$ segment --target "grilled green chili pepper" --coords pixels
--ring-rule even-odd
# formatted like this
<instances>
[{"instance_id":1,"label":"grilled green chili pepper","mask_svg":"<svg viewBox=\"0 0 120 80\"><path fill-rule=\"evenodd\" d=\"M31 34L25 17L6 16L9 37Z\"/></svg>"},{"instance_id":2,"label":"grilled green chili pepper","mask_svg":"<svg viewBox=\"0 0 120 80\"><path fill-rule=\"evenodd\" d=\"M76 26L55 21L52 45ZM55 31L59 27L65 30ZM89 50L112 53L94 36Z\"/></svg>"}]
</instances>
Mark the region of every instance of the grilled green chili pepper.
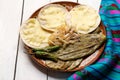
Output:
<instances>
[{"instance_id":1,"label":"grilled green chili pepper","mask_svg":"<svg viewBox=\"0 0 120 80\"><path fill-rule=\"evenodd\" d=\"M35 57L38 58L43 59L47 59L57 62L58 60L56 56L50 53L41 51L36 51L35 53Z\"/></svg>"},{"instance_id":2,"label":"grilled green chili pepper","mask_svg":"<svg viewBox=\"0 0 120 80\"><path fill-rule=\"evenodd\" d=\"M55 46L49 46L44 49L48 52L52 52L57 50L61 47L57 45Z\"/></svg>"},{"instance_id":3,"label":"grilled green chili pepper","mask_svg":"<svg viewBox=\"0 0 120 80\"><path fill-rule=\"evenodd\" d=\"M57 50L61 47L57 45L55 46L48 46L44 48L40 49L33 49L33 52L40 51L48 52L52 52Z\"/></svg>"}]
</instances>

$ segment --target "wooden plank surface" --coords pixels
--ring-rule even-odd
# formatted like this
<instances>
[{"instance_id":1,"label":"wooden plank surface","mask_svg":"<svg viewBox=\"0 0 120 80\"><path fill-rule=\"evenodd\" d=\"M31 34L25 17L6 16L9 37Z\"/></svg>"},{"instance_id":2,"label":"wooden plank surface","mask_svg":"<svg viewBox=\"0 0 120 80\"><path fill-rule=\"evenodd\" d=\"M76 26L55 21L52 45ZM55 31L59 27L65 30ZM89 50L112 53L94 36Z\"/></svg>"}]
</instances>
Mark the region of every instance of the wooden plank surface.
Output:
<instances>
[{"instance_id":1,"label":"wooden plank surface","mask_svg":"<svg viewBox=\"0 0 120 80\"><path fill-rule=\"evenodd\" d=\"M23 44L21 40L20 39L20 44L18 52L18 59L17 64L16 75L15 80L47 80L47 69L41 67L37 65L32 61L28 55L24 53ZM23 22L25 22L32 14L32 13L42 6L50 2L48 1L50 0L33 0L35 1L31 0L24 0L24 4L23 17Z\"/></svg>"},{"instance_id":2,"label":"wooden plank surface","mask_svg":"<svg viewBox=\"0 0 120 80\"><path fill-rule=\"evenodd\" d=\"M21 18L22 6L23 0L0 0L0 80L13 80L14 74L15 64L16 54L18 42L19 26L20 26Z\"/></svg>"}]
</instances>

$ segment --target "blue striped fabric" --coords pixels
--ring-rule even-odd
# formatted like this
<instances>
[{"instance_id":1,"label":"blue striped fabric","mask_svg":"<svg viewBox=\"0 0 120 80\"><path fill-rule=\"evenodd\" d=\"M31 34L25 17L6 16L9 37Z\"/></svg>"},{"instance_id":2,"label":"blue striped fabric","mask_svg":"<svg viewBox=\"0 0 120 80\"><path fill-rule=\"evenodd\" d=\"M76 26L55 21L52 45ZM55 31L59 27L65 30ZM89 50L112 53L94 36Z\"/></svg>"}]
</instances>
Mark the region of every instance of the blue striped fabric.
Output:
<instances>
[{"instance_id":1,"label":"blue striped fabric","mask_svg":"<svg viewBox=\"0 0 120 80\"><path fill-rule=\"evenodd\" d=\"M99 60L97 60L97 62L87 67L80 71L75 72L74 74L70 76L67 80L120 80L120 0L102 0L100 10L100 14L102 21L105 26L107 34L107 42L105 48L105 49Z\"/></svg>"}]
</instances>

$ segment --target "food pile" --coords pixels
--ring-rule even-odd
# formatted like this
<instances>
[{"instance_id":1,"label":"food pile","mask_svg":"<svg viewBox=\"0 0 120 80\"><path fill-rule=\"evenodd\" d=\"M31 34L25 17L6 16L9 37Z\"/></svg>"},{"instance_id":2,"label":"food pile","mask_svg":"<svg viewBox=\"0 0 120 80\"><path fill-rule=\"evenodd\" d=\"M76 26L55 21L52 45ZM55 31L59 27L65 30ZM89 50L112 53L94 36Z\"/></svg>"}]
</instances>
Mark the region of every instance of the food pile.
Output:
<instances>
[{"instance_id":1,"label":"food pile","mask_svg":"<svg viewBox=\"0 0 120 80\"><path fill-rule=\"evenodd\" d=\"M63 6L59 4L50 4L46 6L45 6L41 9L40 10L36 18L31 18L21 25L20 32L21 39L22 39L26 46L27 47L25 47L29 54L33 56L37 59L39 60L43 60L43 61L47 67L58 70L72 70L78 67L83 60L87 57L92 54L102 46L105 41L105 35L104 35L99 27L100 22L100 18L98 13L93 8L83 5L78 5L73 8L69 11Z\"/></svg>"}]
</instances>

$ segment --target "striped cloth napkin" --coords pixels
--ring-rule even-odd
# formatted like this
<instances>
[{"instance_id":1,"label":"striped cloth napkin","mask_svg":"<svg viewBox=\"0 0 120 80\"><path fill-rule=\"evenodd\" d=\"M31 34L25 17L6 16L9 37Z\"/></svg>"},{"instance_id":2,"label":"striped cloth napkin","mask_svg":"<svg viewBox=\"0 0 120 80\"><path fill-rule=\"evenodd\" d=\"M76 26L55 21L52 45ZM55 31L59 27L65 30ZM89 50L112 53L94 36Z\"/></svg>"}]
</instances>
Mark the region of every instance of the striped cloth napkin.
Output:
<instances>
[{"instance_id":1,"label":"striped cloth napkin","mask_svg":"<svg viewBox=\"0 0 120 80\"><path fill-rule=\"evenodd\" d=\"M105 49L99 60L97 60L97 62L87 67L80 71L75 72L75 73L68 78L66 79L69 80L120 80L120 0L102 0L100 8L100 12L99 12L103 23L105 26L107 34L107 42L105 48Z\"/></svg>"}]
</instances>

